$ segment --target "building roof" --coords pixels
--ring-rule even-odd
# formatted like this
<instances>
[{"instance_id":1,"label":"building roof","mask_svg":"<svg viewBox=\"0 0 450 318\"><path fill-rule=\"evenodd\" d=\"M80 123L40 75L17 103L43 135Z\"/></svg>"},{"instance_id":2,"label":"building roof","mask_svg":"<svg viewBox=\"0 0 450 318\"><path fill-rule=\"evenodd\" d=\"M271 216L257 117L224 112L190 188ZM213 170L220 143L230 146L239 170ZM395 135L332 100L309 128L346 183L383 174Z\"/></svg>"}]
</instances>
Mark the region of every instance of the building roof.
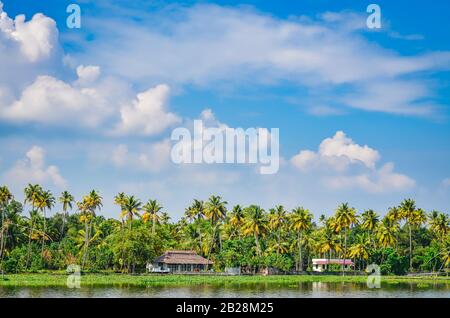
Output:
<instances>
[{"instance_id":1,"label":"building roof","mask_svg":"<svg viewBox=\"0 0 450 318\"><path fill-rule=\"evenodd\" d=\"M330 264L339 265L352 265L354 264L351 259L344 259L346 260L338 259L312 259L312 262L315 266L315 264L320 265L326 265Z\"/></svg>"},{"instance_id":2,"label":"building roof","mask_svg":"<svg viewBox=\"0 0 450 318\"><path fill-rule=\"evenodd\" d=\"M167 251L162 255L155 259L154 263L177 264L193 264L206 265L208 264L212 266L213 262L206 259L199 255L194 251L176 250L171 251Z\"/></svg>"}]
</instances>

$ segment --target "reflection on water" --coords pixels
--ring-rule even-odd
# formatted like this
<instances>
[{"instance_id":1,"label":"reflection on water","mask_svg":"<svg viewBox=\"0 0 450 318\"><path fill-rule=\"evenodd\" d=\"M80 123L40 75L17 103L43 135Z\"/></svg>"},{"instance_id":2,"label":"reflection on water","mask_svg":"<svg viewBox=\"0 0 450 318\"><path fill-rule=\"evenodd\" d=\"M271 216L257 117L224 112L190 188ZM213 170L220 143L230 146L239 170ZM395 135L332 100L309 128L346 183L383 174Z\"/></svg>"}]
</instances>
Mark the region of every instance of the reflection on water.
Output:
<instances>
[{"instance_id":1,"label":"reflection on water","mask_svg":"<svg viewBox=\"0 0 450 318\"><path fill-rule=\"evenodd\" d=\"M252 298L274 298L283 297L292 298L313 297L317 298L344 297L372 298L377 297L403 297L450 298L450 284L411 284L407 283L391 284L383 284L380 289L368 289L366 284L348 283L330 283L315 282L311 283L277 284L236 284L214 285L205 284L201 285L183 286L113 287L83 287L79 289L72 289L60 287L39 287L35 288L25 287L0 287L0 297L56 297L60 298L73 297L102 297L115 298L119 297L186 298L206 297L229 298L247 297Z\"/></svg>"}]
</instances>

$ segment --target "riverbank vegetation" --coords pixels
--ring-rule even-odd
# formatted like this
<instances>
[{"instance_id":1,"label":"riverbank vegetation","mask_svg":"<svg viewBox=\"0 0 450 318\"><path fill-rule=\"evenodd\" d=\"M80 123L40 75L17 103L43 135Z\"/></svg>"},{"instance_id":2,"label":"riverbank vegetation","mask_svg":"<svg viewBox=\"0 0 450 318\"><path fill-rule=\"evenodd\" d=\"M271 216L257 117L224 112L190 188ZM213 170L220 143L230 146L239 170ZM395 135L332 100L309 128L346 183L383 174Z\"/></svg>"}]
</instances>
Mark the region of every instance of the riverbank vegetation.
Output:
<instances>
[{"instance_id":1,"label":"riverbank vegetation","mask_svg":"<svg viewBox=\"0 0 450 318\"><path fill-rule=\"evenodd\" d=\"M80 278L80 287L108 287L112 286L131 287L162 286L216 285L237 285L250 284L289 285L318 282L327 283L354 283L367 284L367 277L363 276L319 275L285 275L263 276L259 275L245 276L221 276L199 275L167 275L151 274L127 275L114 273L104 274L83 274ZM59 273L23 274L8 274L4 280L0 280L0 287L67 287L68 274L61 272ZM392 285L401 283L416 284L450 284L450 277L428 277L384 276L380 279L382 284L388 284Z\"/></svg>"},{"instance_id":2,"label":"riverbank vegetation","mask_svg":"<svg viewBox=\"0 0 450 318\"><path fill-rule=\"evenodd\" d=\"M38 185L29 184L24 190L25 202L18 202L6 186L0 187L0 267L6 273L33 273L41 271L64 270L71 264L79 264L84 273L106 271L125 273L136 273L145 271L145 265L167 250L176 249L190 249L213 261L215 271L222 271L227 267L241 267L246 273L257 273L262 269L270 267L286 273L312 271L312 258L352 258L356 264L355 270L364 271L368 264L380 264L382 275L403 275L409 272L441 272L450 268L450 231L448 214L436 211L425 211L417 206L413 200L408 199L386 211L367 210L358 212L347 203L340 204L328 217L322 215L315 220L311 211L301 207L288 211L282 206L265 209L256 205L231 207L219 196L212 196L206 201L195 200L184 212L184 216L176 222L171 221L169 214L158 201L152 199L145 202L131 195L120 193L115 197L118 219L105 217L100 214L103 204L103 199L98 191L93 190L77 200L67 190L57 196ZM11 275L14 279L22 277L35 277ZM336 266L335 270L338 274L342 269Z\"/></svg>"}]
</instances>

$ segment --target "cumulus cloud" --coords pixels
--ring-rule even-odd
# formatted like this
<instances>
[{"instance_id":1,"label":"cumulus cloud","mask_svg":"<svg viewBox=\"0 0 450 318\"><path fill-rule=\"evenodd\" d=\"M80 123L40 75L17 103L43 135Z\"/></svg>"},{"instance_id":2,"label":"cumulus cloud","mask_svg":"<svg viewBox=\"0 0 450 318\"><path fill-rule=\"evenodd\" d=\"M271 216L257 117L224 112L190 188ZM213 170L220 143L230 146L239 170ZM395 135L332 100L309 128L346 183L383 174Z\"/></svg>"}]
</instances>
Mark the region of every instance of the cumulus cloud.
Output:
<instances>
[{"instance_id":1,"label":"cumulus cloud","mask_svg":"<svg viewBox=\"0 0 450 318\"><path fill-rule=\"evenodd\" d=\"M89 84L96 81L99 77L101 72L100 73L100 68L99 66L87 65L89 66L79 65L76 70L78 77L78 81L80 85L84 85Z\"/></svg>"},{"instance_id":2,"label":"cumulus cloud","mask_svg":"<svg viewBox=\"0 0 450 318\"><path fill-rule=\"evenodd\" d=\"M292 158L291 161L294 166L303 171L316 167L326 165L340 171L345 170L350 164L360 163L365 166L372 169L375 168L375 164L380 158L379 152L366 145L362 146L357 144L342 131L338 131L332 138L328 138L322 141L320 145L317 153L309 150L303 150Z\"/></svg>"},{"instance_id":3,"label":"cumulus cloud","mask_svg":"<svg viewBox=\"0 0 450 318\"><path fill-rule=\"evenodd\" d=\"M33 146L26 154L25 158L17 162L6 174L6 179L12 183L26 183L33 182L46 184L47 183L51 183L58 187L62 188L66 186L67 184L66 180L60 175L59 168L54 165L47 166L45 162L45 153L44 149L38 146Z\"/></svg>"},{"instance_id":4,"label":"cumulus cloud","mask_svg":"<svg viewBox=\"0 0 450 318\"><path fill-rule=\"evenodd\" d=\"M50 57L51 53L57 45L58 33L55 21L40 13L34 15L30 21L25 21L25 15L17 15L14 20L8 17L7 13L3 11L3 5L0 1L0 39L3 39L11 45L17 45L20 49L21 54L26 57L29 62L33 62Z\"/></svg>"},{"instance_id":5,"label":"cumulus cloud","mask_svg":"<svg viewBox=\"0 0 450 318\"><path fill-rule=\"evenodd\" d=\"M79 65L76 69L77 79L68 81L66 77L70 70L63 66L65 57L59 47L58 32L55 21L42 14L35 14L28 22L23 14L13 19L8 16L0 1L0 52L2 68L0 75L0 119L16 123L33 123L54 126L93 128L107 132L111 131L115 121L120 118L120 122L117 126L117 134L136 134L149 135L158 133L173 124L180 122L180 118L175 114L165 111L169 90L167 85L159 85L136 96L132 91L129 84L116 77L102 76L100 67L96 65Z\"/></svg>"},{"instance_id":6,"label":"cumulus cloud","mask_svg":"<svg viewBox=\"0 0 450 318\"><path fill-rule=\"evenodd\" d=\"M394 172L394 163L387 163L379 169L370 170L365 173L349 176L339 176L325 177L324 179L327 185L333 188L339 189L340 188L360 188L368 192L374 193L378 193L396 191L402 191L413 188L416 184L414 180L405 175Z\"/></svg>"},{"instance_id":7,"label":"cumulus cloud","mask_svg":"<svg viewBox=\"0 0 450 318\"><path fill-rule=\"evenodd\" d=\"M92 127L96 125L105 117L111 114L111 110L108 106L106 95L94 88L84 88L75 86L50 76L39 76L36 81L26 88L18 100L0 110L0 117L15 122L34 122L59 125L64 126L79 125ZM77 118L77 122L72 121Z\"/></svg>"},{"instance_id":8,"label":"cumulus cloud","mask_svg":"<svg viewBox=\"0 0 450 318\"><path fill-rule=\"evenodd\" d=\"M130 104L123 106L120 110L121 116L121 120L116 128L115 133L120 135L124 134L143 135L149 136L157 134L163 131L167 128L182 121L176 114L166 111L170 88L166 85L159 85L137 95L137 98Z\"/></svg>"},{"instance_id":9,"label":"cumulus cloud","mask_svg":"<svg viewBox=\"0 0 450 318\"><path fill-rule=\"evenodd\" d=\"M26 21L24 16L20 15L13 19L9 17L7 13L3 11L3 5L0 5L0 53L1 61L0 84L0 109L5 106L13 102L23 89L35 81L37 76L42 75L51 75L53 76L62 71L62 52L58 40L58 31L55 21L41 14L34 15L31 20Z\"/></svg>"},{"instance_id":10,"label":"cumulus cloud","mask_svg":"<svg viewBox=\"0 0 450 318\"><path fill-rule=\"evenodd\" d=\"M63 55L59 45L58 32L55 21L39 13L33 16L31 20L26 21L24 15L19 15L13 20L3 10L3 5L0 5L0 54L1 58L0 87L0 119L16 123L32 122L70 127L87 126L96 126L106 117L110 116L114 110L114 102L118 102L122 99L118 95L125 95L126 89L120 88L111 80L96 81L100 74L100 69L96 66L80 66L77 70L78 78L72 82L60 79L60 75L68 70L63 70Z\"/></svg>"},{"instance_id":11,"label":"cumulus cloud","mask_svg":"<svg viewBox=\"0 0 450 318\"><path fill-rule=\"evenodd\" d=\"M325 184L332 188L360 188L368 192L378 193L392 191L400 191L410 189L415 186L415 181L409 177L395 172L393 163L388 163L377 169L377 163L381 157L378 151L366 145L362 146L357 144L342 131L338 131L332 138L327 138L322 141L317 152L309 150L303 150L291 158L291 163L295 168L304 173L313 172L320 175Z\"/></svg>"}]
</instances>

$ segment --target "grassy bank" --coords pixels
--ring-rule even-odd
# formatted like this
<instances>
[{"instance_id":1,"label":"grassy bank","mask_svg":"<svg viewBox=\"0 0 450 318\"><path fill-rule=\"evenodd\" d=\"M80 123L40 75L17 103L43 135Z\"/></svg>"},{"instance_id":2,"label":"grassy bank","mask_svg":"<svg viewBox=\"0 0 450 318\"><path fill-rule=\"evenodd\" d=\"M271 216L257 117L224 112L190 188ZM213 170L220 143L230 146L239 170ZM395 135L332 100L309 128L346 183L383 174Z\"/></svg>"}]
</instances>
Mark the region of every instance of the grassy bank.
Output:
<instances>
[{"instance_id":1,"label":"grassy bank","mask_svg":"<svg viewBox=\"0 0 450 318\"><path fill-rule=\"evenodd\" d=\"M231 284L256 284L260 283L269 284L293 284L305 282L322 282L337 283L341 282L358 283L365 283L368 277L362 276L332 276L326 275L320 276L316 275L312 276L307 275L297 276L201 276L179 275L138 275L116 274L86 274L81 276L81 286L101 287L102 286L134 286L138 287L153 286L180 286L206 284L218 285ZM22 274L6 275L3 281L0 277L0 286L47 287L66 287L67 275L62 273L47 273L45 274ZM383 276L382 283L394 284L403 283L421 283L430 284L441 283L450 284L450 277L439 277L437 278L429 277Z\"/></svg>"}]
</instances>

